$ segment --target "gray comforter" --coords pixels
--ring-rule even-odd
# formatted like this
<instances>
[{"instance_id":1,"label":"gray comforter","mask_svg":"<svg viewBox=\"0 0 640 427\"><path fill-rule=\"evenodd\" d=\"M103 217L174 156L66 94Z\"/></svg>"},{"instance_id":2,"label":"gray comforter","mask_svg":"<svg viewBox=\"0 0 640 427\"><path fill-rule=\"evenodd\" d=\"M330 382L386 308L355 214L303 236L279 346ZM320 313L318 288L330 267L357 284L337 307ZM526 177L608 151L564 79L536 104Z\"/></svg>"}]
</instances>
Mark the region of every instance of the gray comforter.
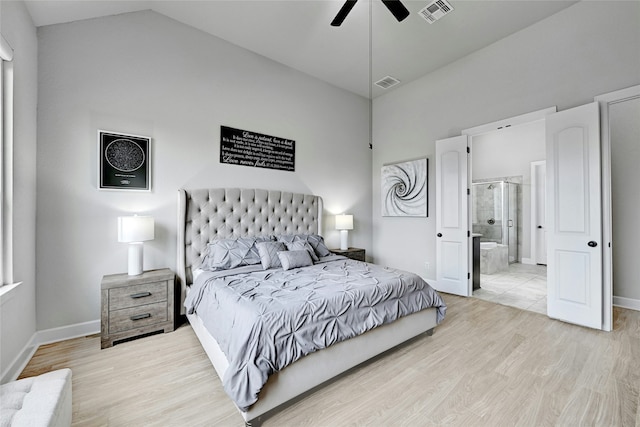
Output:
<instances>
[{"instance_id":1,"label":"gray comforter","mask_svg":"<svg viewBox=\"0 0 640 427\"><path fill-rule=\"evenodd\" d=\"M222 379L225 390L241 410L247 410L256 400L269 375L280 370L306 355L428 307L438 307L437 323L444 318L446 307L440 296L423 280L415 274L331 255L312 266L284 271L280 269L262 270L261 266L247 266L220 272L203 272L197 278L185 301L188 314L198 313L210 333L217 341L230 363Z\"/></svg>"}]
</instances>

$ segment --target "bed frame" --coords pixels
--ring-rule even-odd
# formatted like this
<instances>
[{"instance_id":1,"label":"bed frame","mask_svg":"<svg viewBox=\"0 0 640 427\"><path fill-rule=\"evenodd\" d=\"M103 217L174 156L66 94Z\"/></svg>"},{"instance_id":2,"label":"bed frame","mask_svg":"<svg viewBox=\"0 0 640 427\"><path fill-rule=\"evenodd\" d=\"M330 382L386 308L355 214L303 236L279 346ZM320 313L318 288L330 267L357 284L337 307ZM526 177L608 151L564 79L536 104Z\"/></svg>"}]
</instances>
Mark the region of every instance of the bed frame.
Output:
<instances>
[{"instance_id":1,"label":"bed frame","mask_svg":"<svg viewBox=\"0 0 640 427\"><path fill-rule=\"evenodd\" d=\"M179 190L178 223L177 272L181 290L181 302L185 298L188 286L192 284L192 270L199 266L201 254L211 240L235 237L286 234L322 234L322 200L319 196L253 189L215 189ZM359 336L310 354L271 376L261 391L258 400L246 411L239 411L247 426L259 426L269 415L309 393L319 386L370 359L423 333L431 334L436 324L436 308L430 308L402 318L390 324L378 327ZM199 317L195 314L186 316L221 380L229 363L215 340L208 332ZM183 315L185 307L181 304Z\"/></svg>"}]
</instances>

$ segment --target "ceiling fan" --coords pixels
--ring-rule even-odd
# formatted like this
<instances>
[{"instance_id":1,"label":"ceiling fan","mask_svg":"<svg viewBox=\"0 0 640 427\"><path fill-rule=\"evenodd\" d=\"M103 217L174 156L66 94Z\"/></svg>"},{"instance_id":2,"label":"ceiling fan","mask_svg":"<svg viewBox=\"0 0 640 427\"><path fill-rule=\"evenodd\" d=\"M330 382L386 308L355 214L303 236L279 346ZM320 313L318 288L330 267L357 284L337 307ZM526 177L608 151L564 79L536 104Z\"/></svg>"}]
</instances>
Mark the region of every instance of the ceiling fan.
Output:
<instances>
[{"instance_id":1,"label":"ceiling fan","mask_svg":"<svg viewBox=\"0 0 640 427\"><path fill-rule=\"evenodd\" d=\"M398 0L381 0L388 9L394 16L399 22L404 20L410 13L404 5ZM357 0L346 0L344 4L334 19L331 23L331 26L340 26L354 6Z\"/></svg>"}]
</instances>

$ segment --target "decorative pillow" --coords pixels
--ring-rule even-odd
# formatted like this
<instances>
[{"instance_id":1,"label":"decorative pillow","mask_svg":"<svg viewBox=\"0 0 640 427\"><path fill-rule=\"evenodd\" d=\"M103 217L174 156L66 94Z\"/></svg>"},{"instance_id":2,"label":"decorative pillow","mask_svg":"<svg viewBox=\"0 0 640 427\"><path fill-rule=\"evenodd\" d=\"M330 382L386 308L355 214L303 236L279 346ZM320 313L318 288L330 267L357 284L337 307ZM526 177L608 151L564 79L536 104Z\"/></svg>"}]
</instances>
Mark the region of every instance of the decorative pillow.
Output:
<instances>
[{"instance_id":1,"label":"decorative pillow","mask_svg":"<svg viewBox=\"0 0 640 427\"><path fill-rule=\"evenodd\" d=\"M291 251L300 250L307 250L313 261L315 262L320 261L318 257L311 245L306 241L298 240L300 241L295 241L291 243L285 243L287 250Z\"/></svg>"},{"instance_id":2,"label":"decorative pillow","mask_svg":"<svg viewBox=\"0 0 640 427\"><path fill-rule=\"evenodd\" d=\"M278 256L278 252L282 251L286 251L285 243L281 242L277 242L270 241L264 242L255 243L259 254L263 269L278 268L282 267L281 261Z\"/></svg>"},{"instance_id":3,"label":"decorative pillow","mask_svg":"<svg viewBox=\"0 0 640 427\"><path fill-rule=\"evenodd\" d=\"M310 266L314 264L307 250L296 250L294 251L284 251L278 252L278 256L281 262L283 269L287 270L299 267Z\"/></svg>"},{"instance_id":4,"label":"decorative pillow","mask_svg":"<svg viewBox=\"0 0 640 427\"><path fill-rule=\"evenodd\" d=\"M283 235L277 236L277 240L287 243L292 243L298 241L307 241L311 246L314 250L318 257L322 257L330 255L331 253L328 249L324 243L323 237L318 235L312 234L298 234L296 235Z\"/></svg>"},{"instance_id":5,"label":"decorative pillow","mask_svg":"<svg viewBox=\"0 0 640 427\"><path fill-rule=\"evenodd\" d=\"M240 266L257 264L261 262L260 256L255 245L258 242L270 241L271 237L243 237L234 239L223 239L212 242L208 244L208 252L200 268L215 271L235 268Z\"/></svg>"}]
</instances>

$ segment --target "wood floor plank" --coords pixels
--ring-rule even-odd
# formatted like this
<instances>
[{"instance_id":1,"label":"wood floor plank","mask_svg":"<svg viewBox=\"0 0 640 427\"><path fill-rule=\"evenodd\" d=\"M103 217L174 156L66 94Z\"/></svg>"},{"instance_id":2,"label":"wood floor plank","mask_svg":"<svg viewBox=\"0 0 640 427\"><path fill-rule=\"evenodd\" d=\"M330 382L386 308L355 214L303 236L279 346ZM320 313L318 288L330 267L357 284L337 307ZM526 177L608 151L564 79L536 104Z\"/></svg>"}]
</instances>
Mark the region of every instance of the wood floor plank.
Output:
<instances>
[{"instance_id":1,"label":"wood floor plank","mask_svg":"<svg viewBox=\"0 0 640 427\"><path fill-rule=\"evenodd\" d=\"M550 319L543 315L472 298L462 298L444 294L448 307L447 317L431 337L422 336L391 352L355 369L279 412L265 422L265 427L286 426L426 426L446 424L456 426L561 426L569 425L624 426L640 425L640 312L614 308L614 331L609 333L591 330ZM100 336L92 336L41 346L20 376L25 377L65 367L73 370L73 426L243 426L242 419L226 394L208 359L189 325L183 325L175 331L120 344L100 351Z\"/></svg>"}]
</instances>

